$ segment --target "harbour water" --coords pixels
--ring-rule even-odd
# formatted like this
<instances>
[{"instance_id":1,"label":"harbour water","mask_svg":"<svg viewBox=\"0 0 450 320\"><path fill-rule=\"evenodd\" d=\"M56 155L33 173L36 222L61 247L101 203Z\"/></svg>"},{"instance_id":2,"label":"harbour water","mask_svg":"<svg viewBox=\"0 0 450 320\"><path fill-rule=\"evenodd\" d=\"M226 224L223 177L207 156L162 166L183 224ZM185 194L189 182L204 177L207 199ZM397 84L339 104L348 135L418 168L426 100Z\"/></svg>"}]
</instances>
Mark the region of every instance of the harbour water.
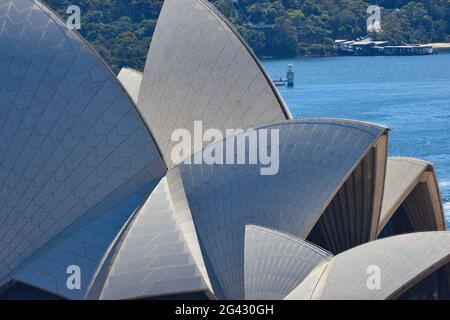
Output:
<instances>
[{"instance_id":1,"label":"harbour water","mask_svg":"<svg viewBox=\"0 0 450 320\"><path fill-rule=\"evenodd\" d=\"M274 79L284 78L288 64L293 64L295 73L295 88L280 87L280 91L295 118L306 117L336 117L357 119L381 124L391 128L389 155L420 158L432 162L436 169L448 227L450 230L450 53L430 56L376 57L347 57L313 58L289 60L264 60L263 65Z\"/></svg>"}]
</instances>

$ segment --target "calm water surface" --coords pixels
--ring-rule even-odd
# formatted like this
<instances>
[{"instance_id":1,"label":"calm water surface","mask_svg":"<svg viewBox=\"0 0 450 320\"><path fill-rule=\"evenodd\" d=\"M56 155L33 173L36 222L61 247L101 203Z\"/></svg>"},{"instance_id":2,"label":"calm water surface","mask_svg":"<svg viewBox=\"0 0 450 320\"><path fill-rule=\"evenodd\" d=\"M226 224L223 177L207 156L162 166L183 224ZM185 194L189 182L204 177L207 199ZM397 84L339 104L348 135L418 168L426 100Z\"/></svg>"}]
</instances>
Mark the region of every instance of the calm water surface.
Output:
<instances>
[{"instance_id":1,"label":"calm water surface","mask_svg":"<svg viewBox=\"0 0 450 320\"><path fill-rule=\"evenodd\" d=\"M296 79L295 88L281 88L280 92L295 117L331 117L352 118L382 124L390 128L390 156L416 157L432 162L435 166L443 199L448 229L450 226L450 54L441 54L433 56L403 57L341 57L286 60L266 60L262 63L273 78L285 77L286 67L291 62L294 66Z\"/></svg>"}]
</instances>

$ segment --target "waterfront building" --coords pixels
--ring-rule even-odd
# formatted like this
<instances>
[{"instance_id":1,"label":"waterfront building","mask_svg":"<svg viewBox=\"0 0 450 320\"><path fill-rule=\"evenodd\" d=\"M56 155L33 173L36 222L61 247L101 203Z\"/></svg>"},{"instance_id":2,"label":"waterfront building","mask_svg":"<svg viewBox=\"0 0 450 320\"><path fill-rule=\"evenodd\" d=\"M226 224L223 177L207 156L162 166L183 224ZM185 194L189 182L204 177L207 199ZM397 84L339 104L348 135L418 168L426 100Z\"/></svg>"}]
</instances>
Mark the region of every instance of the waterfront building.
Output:
<instances>
[{"instance_id":1,"label":"waterfront building","mask_svg":"<svg viewBox=\"0 0 450 320\"><path fill-rule=\"evenodd\" d=\"M433 47L429 45L408 45L396 46L388 45L388 41L377 41L369 38L360 39L353 41L339 39L334 41L334 46L338 54L345 55L367 56L378 55L396 56L417 55L429 55L434 53Z\"/></svg>"}]
</instances>

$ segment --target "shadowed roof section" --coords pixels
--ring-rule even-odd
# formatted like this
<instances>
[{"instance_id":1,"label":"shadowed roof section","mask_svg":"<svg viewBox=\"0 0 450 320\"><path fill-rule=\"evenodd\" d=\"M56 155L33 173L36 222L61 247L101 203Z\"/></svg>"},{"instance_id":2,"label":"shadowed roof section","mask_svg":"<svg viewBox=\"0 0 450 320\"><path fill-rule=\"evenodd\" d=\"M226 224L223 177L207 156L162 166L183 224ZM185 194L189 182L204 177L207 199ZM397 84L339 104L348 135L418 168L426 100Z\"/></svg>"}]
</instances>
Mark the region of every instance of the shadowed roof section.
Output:
<instances>
[{"instance_id":1,"label":"shadowed roof section","mask_svg":"<svg viewBox=\"0 0 450 320\"><path fill-rule=\"evenodd\" d=\"M272 122L292 118L277 90L252 52L221 14L206 1L200 0L166 0L162 9L149 51L138 101L138 107L151 128L162 151L166 163L171 167L172 132L178 128L188 129L192 134L195 120L203 120L203 129L215 128L221 130L254 127ZM202 150L200 145L194 152Z\"/></svg>"},{"instance_id":2,"label":"shadowed roof section","mask_svg":"<svg viewBox=\"0 0 450 320\"><path fill-rule=\"evenodd\" d=\"M378 232L381 236L386 235L394 235L400 233L426 231L441 231L445 230L445 222L441 200L434 170L431 164L427 162L415 159L407 158L389 158L387 163L386 178L382 208Z\"/></svg>"},{"instance_id":3,"label":"shadowed roof section","mask_svg":"<svg viewBox=\"0 0 450 320\"><path fill-rule=\"evenodd\" d=\"M97 296L101 299L121 299L148 298L173 294L187 294L195 292L210 292L209 280L199 248L195 251L195 239L183 227L180 217L183 213L179 212L177 207L172 198L168 184L167 178L163 178L137 213L114 252L115 257L111 261L107 267L109 270L102 284L95 286L90 294Z\"/></svg>"},{"instance_id":4,"label":"shadowed roof section","mask_svg":"<svg viewBox=\"0 0 450 320\"><path fill-rule=\"evenodd\" d=\"M166 168L148 128L141 118L134 104L114 75L86 43L62 21L38 1L24 0L0 1L0 132L0 284L7 281L12 271L51 240L58 240L57 235L69 227L73 232L113 207L155 179L164 175Z\"/></svg>"},{"instance_id":5,"label":"shadowed roof section","mask_svg":"<svg viewBox=\"0 0 450 320\"><path fill-rule=\"evenodd\" d=\"M347 251L334 257L323 270L316 270L287 297L287 299L321 299L325 300L346 299L375 300L396 299L436 271L443 268L449 268L450 256L450 232L423 232L396 236L370 242ZM367 285L371 275L375 275L372 270L379 270L380 280L379 290L371 288ZM448 282L448 277L444 280Z\"/></svg>"},{"instance_id":6,"label":"shadowed roof section","mask_svg":"<svg viewBox=\"0 0 450 320\"><path fill-rule=\"evenodd\" d=\"M30 300L34 301L39 300L39 301L46 300L63 300L65 299L50 292L45 291L35 287L30 286L20 282L12 281L6 284L2 287L0 287L0 300L15 300L17 301Z\"/></svg>"},{"instance_id":7,"label":"shadowed roof section","mask_svg":"<svg viewBox=\"0 0 450 320\"><path fill-rule=\"evenodd\" d=\"M312 270L322 264L327 262L331 259L332 255L324 250L314 245L296 237L269 229L256 226L247 225L245 231L245 300L279 300L283 298L305 279Z\"/></svg>"},{"instance_id":8,"label":"shadowed roof section","mask_svg":"<svg viewBox=\"0 0 450 320\"><path fill-rule=\"evenodd\" d=\"M132 69L126 68L122 68L117 77L135 103L137 103L140 89L143 76L140 72Z\"/></svg>"},{"instance_id":9,"label":"shadowed roof section","mask_svg":"<svg viewBox=\"0 0 450 320\"><path fill-rule=\"evenodd\" d=\"M242 299L244 295L244 233L245 225L252 224L278 230L302 238L306 238L349 177L363 160L377 145L380 141L386 139L387 128L357 121L333 119L307 119L288 121L263 127L256 130L257 135L262 129L279 130L279 172L271 176L262 176L260 170L263 165L241 165L237 164L217 165L190 165L184 163L170 170L167 175L180 175L203 253L210 262L209 274L215 274L226 299ZM381 203L381 194L365 200L356 195L357 202L363 202L370 210L365 210L359 224L355 223L346 229L355 240L348 245L356 245L372 240L376 235L377 225ZM383 185L386 145L383 149L374 153L380 157L374 157L377 171L372 182L371 190ZM333 236L333 232L340 234L345 230L325 230L331 241L339 241L338 236ZM216 148L223 148L226 155L226 143L206 146L205 154ZM278 151L277 145L271 146L269 141L269 152ZM224 140L238 139L247 136L242 134Z\"/></svg>"},{"instance_id":10,"label":"shadowed roof section","mask_svg":"<svg viewBox=\"0 0 450 320\"><path fill-rule=\"evenodd\" d=\"M94 219L89 216L76 221L77 228L69 228L62 232L34 254L12 273L11 277L17 281L28 284L69 299L84 299L97 270L103 264L103 258L109 251L109 247L114 244L118 235L130 219L133 213L148 196L149 191L153 189L158 181L154 181L103 213ZM81 286L80 290L70 290L67 286L67 267L71 265L78 265L82 271Z\"/></svg>"},{"instance_id":11,"label":"shadowed roof section","mask_svg":"<svg viewBox=\"0 0 450 320\"><path fill-rule=\"evenodd\" d=\"M366 152L340 188L314 227L309 234L307 240L316 244L335 254L339 253L376 238L384 184L387 149L387 135L383 135Z\"/></svg>"}]
</instances>

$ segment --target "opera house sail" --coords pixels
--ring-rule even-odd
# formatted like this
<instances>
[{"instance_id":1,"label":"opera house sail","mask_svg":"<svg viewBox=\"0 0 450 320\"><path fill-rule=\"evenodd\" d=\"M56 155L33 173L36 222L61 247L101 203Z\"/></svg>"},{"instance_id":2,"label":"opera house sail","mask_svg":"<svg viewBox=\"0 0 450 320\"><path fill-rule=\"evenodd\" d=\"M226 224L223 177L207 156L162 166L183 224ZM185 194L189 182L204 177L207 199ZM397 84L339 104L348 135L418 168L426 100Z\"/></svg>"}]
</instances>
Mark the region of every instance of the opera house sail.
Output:
<instances>
[{"instance_id":1,"label":"opera house sail","mask_svg":"<svg viewBox=\"0 0 450 320\"><path fill-rule=\"evenodd\" d=\"M432 164L415 159L388 157L389 129L383 126L349 119L313 118L294 119L270 78L252 51L229 22L207 0L165 0L143 73L125 67L116 77L92 47L39 0L0 0L0 299L235 299L264 300L301 299L450 299L450 232L446 231L439 189ZM264 163L244 164L196 163L198 154L225 154L231 159L239 159L238 148L226 149L234 140L251 143L251 134L260 137L269 130L278 133L278 139L265 145L268 150L277 152L279 163L275 174L264 175ZM201 121L204 130L243 129L233 135L224 135L223 139L198 144L178 163L173 161L173 132L180 128L195 136L195 123ZM367 270L373 266L382 268L385 279L380 291L367 288ZM80 284L71 277L81 272ZM264 151L259 143L254 152Z\"/></svg>"}]
</instances>

